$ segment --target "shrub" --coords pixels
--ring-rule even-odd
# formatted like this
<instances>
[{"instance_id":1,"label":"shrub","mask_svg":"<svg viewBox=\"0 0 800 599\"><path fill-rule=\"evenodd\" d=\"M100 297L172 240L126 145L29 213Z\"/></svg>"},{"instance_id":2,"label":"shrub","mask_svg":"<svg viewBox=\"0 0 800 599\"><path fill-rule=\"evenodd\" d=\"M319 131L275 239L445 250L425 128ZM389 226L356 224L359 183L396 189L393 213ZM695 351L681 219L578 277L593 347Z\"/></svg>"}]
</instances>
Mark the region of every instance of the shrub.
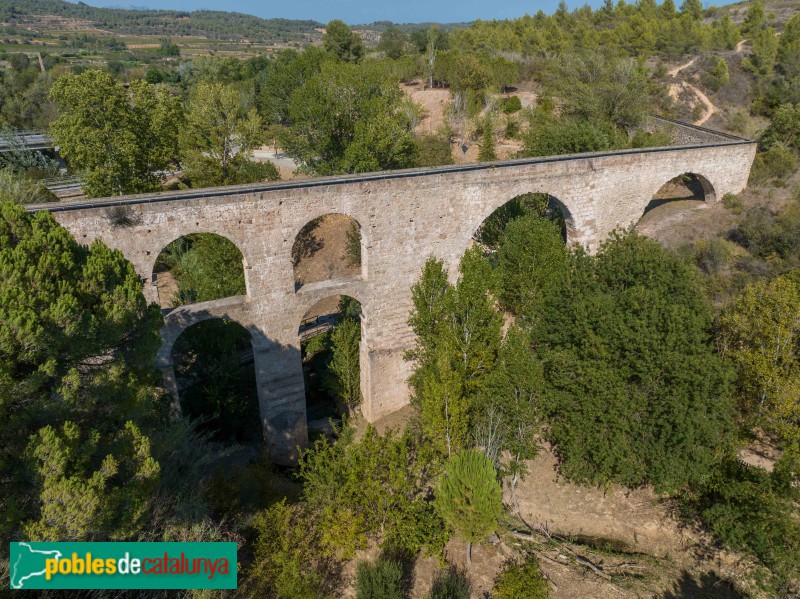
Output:
<instances>
[{"instance_id":1,"label":"shrub","mask_svg":"<svg viewBox=\"0 0 800 599\"><path fill-rule=\"evenodd\" d=\"M698 267L705 273L710 275L717 274L731 257L730 249L724 240L714 237L714 238L698 240L695 246L695 261Z\"/></svg>"},{"instance_id":2,"label":"shrub","mask_svg":"<svg viewBox=\"0 0 800 599\"><path fill-rule=\"evenodd\" d=\"M452 164L454 163L451 151L450 140L444 135L437 134L433 135L420 135L416 140L417 154L416 165L420 167L431 167Z\"/></svg>"},{"instance_id":3,"label":"shrub","mask_svg":"<svg viewBox=\"0 0 800 599\"><path fill-rule=\"evenodd\" d=\"M492 595L493 599L547 599L550 588L548 583L543 575L537 560L533 556L529 556L521 565L514 560L506 563L496 579Z\"/></svg>"},{"instance_id":4,"label":"shrub","mask_svg":"<svg viewBox=\"0 0 800 599\"><path fill-rule=\"evenodd\" d=\"M505 137L509 139L515 139L519 136L520 132L520 127L518 121L514 119L509 119L506 124L505 131Z\"/></svg>"},{"instance_id":5,"label":"shrub","mask_svg":"<svg viewBox=\"0 0 800 599\"><path fill-rule=\"evenodd\" d=\"M716 92L730 82L730 76L727 62L721 58L717 58L708 62L713 62L713 66L709 65L702 76L702 81L707 87Z\"/></svg>"},{"instance_id":6,"label":"shrub","mask_svg":"<svg viewBox=\"0 0 800 599\"><path fill-rule=\"evenodd\" d=\"M787 146L780 143L776 143L766 151L758 154L753 164L750 179L750 183L758 185L771 181L780 183L793 172L796 167L797 161L795 155Z\"/></svg>"},{"instance_id":7,"label":"shrub","mask_svg":"<svg viewBox=\"0 0 800 599\"><path fill-rule=\"evenodd\" d=\"M522 106L521 102L518 96L515 95L510 97L503 99L501 106L502 111L506 114L512 114L521 110Z\"/></svg>"},{"instance_id":8,"label":"shrub","mask_svg":"<svg viewBox=\"0 0 800 599\"><path fill-rule=\"evenodd\" d=\"M529 132L525 135L523 152L524 156L547 156L619 149L627 146L627 138L622 134L610 123L598 122L591 122L587 120L560 120L544 119L541 123L532 122Z\"/></svg>"},{"instance_id":9,"label":"shrub","mask_svg":"<svg viewBox=\"0 0 800 599\"><path fill-rule=\"evenodd\" d=\"M720 540L736 549L750 552L760 560L775 574L779 584L800 577L800 524L796 502L800 498L800 494L793 483L786 464L779 461L771 474L763 469L749 466L735 458L727 458L704 484L685 493L681 498L685 515L699 517Z\"/></svg>"},{"instance_id":10,"label":"shrub","mask_svg":"<svg viewBox=\"0 0 800 599\"><path fill-rule=\"evenodd\" d=\"M469 599L471 591L471 585L468 579L466 572L453 566L451 566L438 573L433 583L429 599Z\"/></svg>"},{"instance_id":11,"label":"shrub","mask_svg":"<svg viewBox=\"0 0 800 599\"><path fill-rule=\"evenodd\" d=\"M471 544L485 539L494 529L501 511L501 489L492 460L479 450L471 449L463 452L450 461L436 488L434 503L437 512L449 527L459 532L467 541L467 562L471 561Z\"/></svg>"},{"instance_id":12,"label":"shrub","mask_svg":"<svg viewBox=\"0 0 800 599\"><path fill-rule=\"evenodd\" d=\"M403 595L401 584L403 574L401 563L381 556L374 564L367 562L360 562L357 567L355 591L358 599L402 599Z\"/></svg>"},{"instance_id":13,"label":"shrub","mask_svg":"<svg viewBox=\"0 0 800 599\"><path fill-rule=\"evenodd\" d=\"M722 198L722 202L724 207L729 210L733 213L738 215L742 213L743 209L743 200L737 195L730 193L726 193Z\"/></svg>"}]
</instances>

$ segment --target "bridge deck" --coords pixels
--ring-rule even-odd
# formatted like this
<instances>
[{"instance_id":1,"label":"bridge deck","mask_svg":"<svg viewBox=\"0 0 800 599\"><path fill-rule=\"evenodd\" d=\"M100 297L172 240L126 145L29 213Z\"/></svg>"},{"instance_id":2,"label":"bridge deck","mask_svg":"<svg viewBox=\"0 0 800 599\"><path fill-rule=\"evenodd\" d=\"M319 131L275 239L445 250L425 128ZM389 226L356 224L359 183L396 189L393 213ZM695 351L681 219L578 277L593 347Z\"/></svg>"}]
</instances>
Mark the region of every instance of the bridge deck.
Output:
<instances>
[{"instance_id":1,"label":"bridge deck","mask_svg":"<svg viewBox=\"0 0 800 599\"><path fill-rule=\"evenodd\" d=\"M59 212L86 209L219 197L278 190L287 190L395 179L419 177L450 173L497 169L526 165L573 161L605 157L679 151L691 149L755 144L753 140L661 117L652 117L654 121L662 122L678 131L675 137L686 142L668 146L524 158L500 161L405 169L357 174L337 175L296 180L237 185L174 192L174 191L79 200L54 203L28 205L27 209L32 212L42 211Z\"/></svg>"}]
</instances>

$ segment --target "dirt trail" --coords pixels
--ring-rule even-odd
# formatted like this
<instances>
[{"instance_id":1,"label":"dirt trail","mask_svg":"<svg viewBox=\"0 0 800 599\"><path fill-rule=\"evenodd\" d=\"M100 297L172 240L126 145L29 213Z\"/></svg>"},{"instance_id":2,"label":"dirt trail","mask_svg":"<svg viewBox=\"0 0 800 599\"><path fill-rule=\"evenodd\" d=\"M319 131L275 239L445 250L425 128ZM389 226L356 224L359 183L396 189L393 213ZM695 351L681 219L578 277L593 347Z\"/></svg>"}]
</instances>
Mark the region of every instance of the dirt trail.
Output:
<instances>
[{"instance_id":1,"label":"dirt trail","mask_svg":"<svg viewBox=\"0 0 800 599\"><path fill-rule=\"evenodd\" d=\"M697 56L686 63L672 69L668 71L669 77L677 77L680 72L685 69L693 65L697 61Z\"/></svg>"},{"instance_id":2,"label":"dirt trail","mask_svg":"<svg viewBox=\"0 0 800 599\"><path fill-rule=\"evenodd\" d=\"M719 111L718 107L713 104L706 94L695 86L685 81L681 81L677 83L671 83L668 88L668 93L675 103L679 101L681 91L684 90L694 95L704 108L703 114L692 124L697 126L701 126L707 122L715 112ZM681 72L694 64L698 57L695 57L686 63L672 69L667 73L673 78L677 77Z\"/></svg>"},{"instance_id":3,"label":"dirt trail","mask_svg":"<svg viewBox=\"0 0 800 599\"><path fill-rule=\"evenodd\" d=\"M735 48L735 53L739 53L743 52L745 44L749 40L743 39L742 40L738 42Z\"/></svg>"}]
</instances>

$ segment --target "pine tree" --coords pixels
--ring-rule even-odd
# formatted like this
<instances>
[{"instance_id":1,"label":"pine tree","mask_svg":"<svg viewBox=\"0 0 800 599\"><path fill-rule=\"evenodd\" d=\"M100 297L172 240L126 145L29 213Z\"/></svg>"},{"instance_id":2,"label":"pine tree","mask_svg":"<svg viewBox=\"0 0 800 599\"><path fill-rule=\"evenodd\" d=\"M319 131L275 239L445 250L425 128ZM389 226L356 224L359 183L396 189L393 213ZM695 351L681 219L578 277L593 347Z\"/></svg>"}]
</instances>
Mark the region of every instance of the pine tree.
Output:
<instances>
[{"instance_id":1,"label":"pine tree","mask_svg":"<svg viewBox=\"0 0 800 599\"><path fill-rule=\"evenodd\" d=\"M478 160L482 162L493 161L497 159L495 151L494 130L494 125L491 113L487 113L483 122L483 130L482 141L479 148Z\"/></svg>"},{"instance_id":2,"label":"pine tree","mask_svg":"<svg viewBox=\"0 0 800 599\"><path fill-rule=\"evenodd\" d=\"M467 540L467 562L471 563L471 543L482 541L493 532L501 512L501 489L491 459L478 450L471 449L463 452L450 461L436 488L434 504L437 511L446 524L459 533Z\"/></svg>"},{"instance_id":3,"label":"pine tree","mask_svg":"<svg viewBox=\"0 0 800 599\"><path fill-rule=\"evenodd\" d=\"M360 324L356 319L346 318L335 326L331 334L332 359L329 368L332 376L326 385L351 413L362 401L360 385L360 341L361 329Z\"/></svg>"}]
</instances>

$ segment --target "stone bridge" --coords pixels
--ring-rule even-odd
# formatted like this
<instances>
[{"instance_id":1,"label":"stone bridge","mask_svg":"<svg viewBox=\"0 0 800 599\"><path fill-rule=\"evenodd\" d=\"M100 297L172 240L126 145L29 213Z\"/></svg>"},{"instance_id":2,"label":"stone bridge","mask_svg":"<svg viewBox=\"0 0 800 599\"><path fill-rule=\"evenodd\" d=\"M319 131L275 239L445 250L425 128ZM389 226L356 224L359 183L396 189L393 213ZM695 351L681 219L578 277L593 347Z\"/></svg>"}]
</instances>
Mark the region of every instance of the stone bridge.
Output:
<instances>
[{"instance_id":1,"label":"stone bridge","mask_svg":"<svg viewBox=\"0 0 800 599\"><path fill-rule=\"evenodd\" d=\"M415 342L407 321L411 304L410 289L429 255L443 260L452 277L477 228L494 210L521 193L542 192L557 198L567 221L568 239L593 251L612 229L637 222L655 193L668 181L685 173L696 174L705 187L706 201L715 202L727 193L738 193L745 187L756 149L754 142L674 122L671 128L676 145L668 147L505 161L312 179L33 206L29 210L47 210L83 244L98 238L123 252L142 277L146 298L157 301L154 264L162 249L177 238L190 233L210 232L224 236L238 246L244 258L246 295L180 307L166 314L158 365L172 394L177 395L171 352L174 341L188 326L208 318L232 318L251 332L264 435L277 462L291 462L296 456L296 447L307 442L306 410L298 326L309 308L323 298L344 293L360 301L363 310L361 356L363 415L371 422L408 404L409 365L402 356ZM291 249L299 231L313 219L333 212L350 216L361 226L362 264L360 276L295 287Z\"/></svg>"}]
</instances>

